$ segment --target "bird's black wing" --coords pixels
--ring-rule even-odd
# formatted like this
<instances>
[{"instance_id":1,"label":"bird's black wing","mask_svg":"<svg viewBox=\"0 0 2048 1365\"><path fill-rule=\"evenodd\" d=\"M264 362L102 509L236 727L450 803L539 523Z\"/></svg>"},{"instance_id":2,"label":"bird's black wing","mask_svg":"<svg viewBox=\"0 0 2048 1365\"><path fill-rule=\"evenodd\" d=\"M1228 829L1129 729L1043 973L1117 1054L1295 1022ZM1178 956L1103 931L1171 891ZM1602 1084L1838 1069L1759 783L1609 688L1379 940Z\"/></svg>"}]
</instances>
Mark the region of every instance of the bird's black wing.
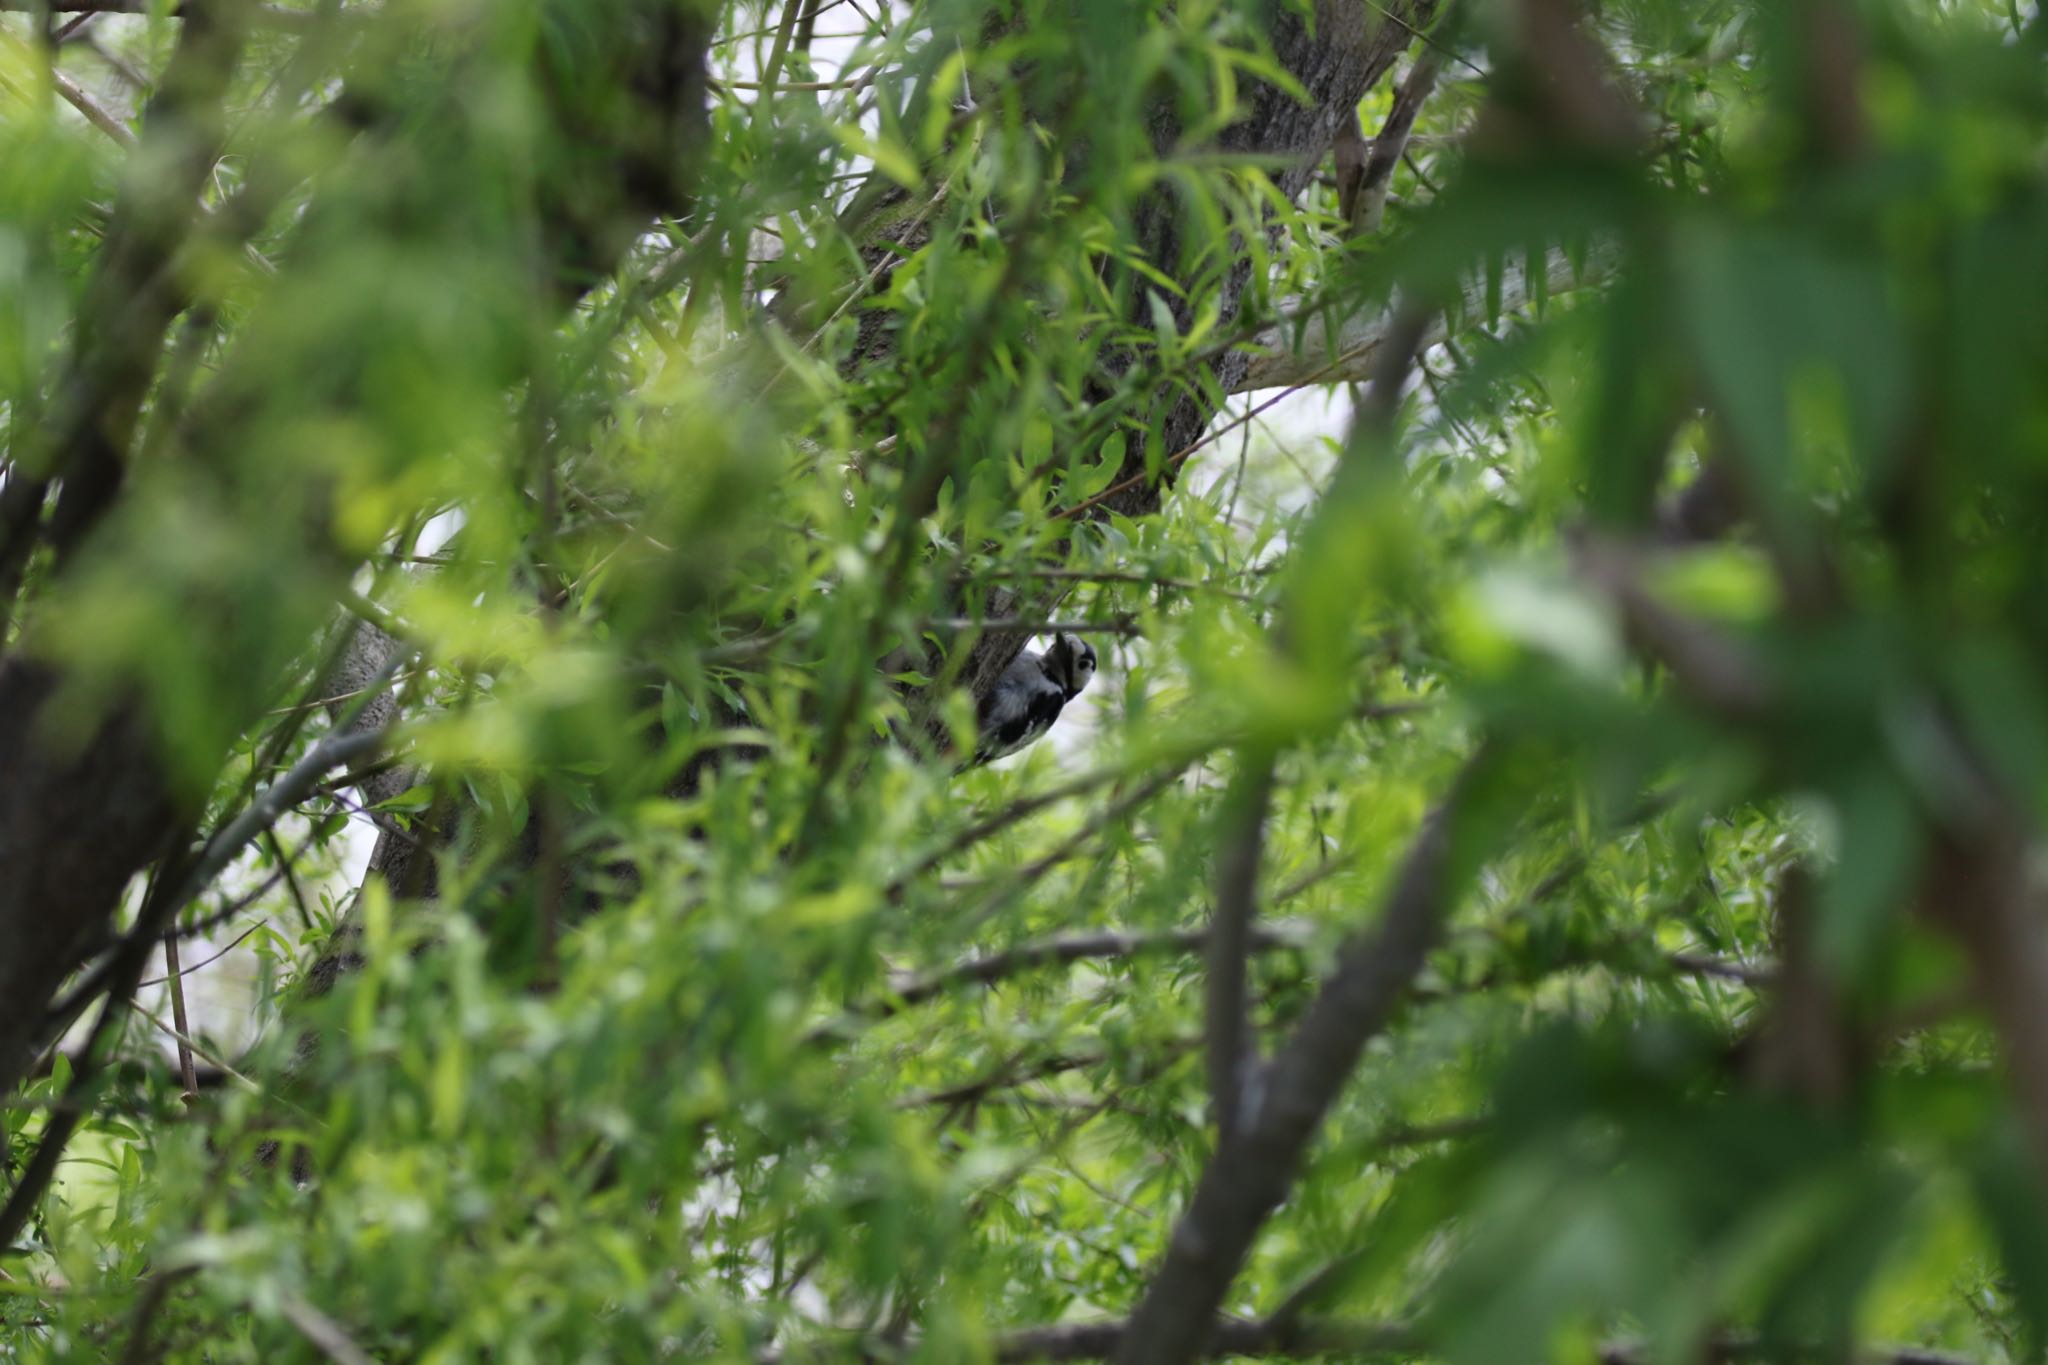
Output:
<instances>
[{"instance_id":1,"label":"bird's black wing","mask_svg":"<svg viewBox=\"0 0 2048 1365\"><path fill-rule=\"evenodd\" d=\"M1062 690L1046 675L1040 655L1026 653L1006 671L978 714L979 736L973 761L977 765L1009 755L1036 741L1049 730L1063 708L1065 699Z\"/></svg>"}]
</instances>

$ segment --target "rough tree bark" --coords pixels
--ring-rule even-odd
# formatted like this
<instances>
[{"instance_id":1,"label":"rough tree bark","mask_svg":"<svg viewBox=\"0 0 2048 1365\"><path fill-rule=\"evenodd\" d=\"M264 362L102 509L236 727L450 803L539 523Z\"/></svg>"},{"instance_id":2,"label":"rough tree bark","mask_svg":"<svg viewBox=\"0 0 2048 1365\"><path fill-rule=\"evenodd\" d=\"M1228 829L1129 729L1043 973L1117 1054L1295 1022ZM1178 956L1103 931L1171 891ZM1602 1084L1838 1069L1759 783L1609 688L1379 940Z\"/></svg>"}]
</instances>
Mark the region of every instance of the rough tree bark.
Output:
<instances>
[{"instance_id":1,"label":"rough tree bark","mask_svg":"<svg viewBox=\"0 0 2048 1365\"><path fill-rule=\"evenodd\" d=\"M0 987L0 1094L20 1083L54 993L92 951L111 940L118 901L131 878L175 842L182 822L196 818L199 792L175 790L153 737L147 698L134 691L120 697L79 734L64 672L39 657L33 620L0 663ZM195 231L200 193L223 146L220 109L241 51L243 28L258 8L245 0L182 8L178 45L145 117L136 156L156 173L137 177L117 204L59 388L60 403L41 466L14 465L0 494L0 609L10 604L22 566L42 543L55 552L60 576L118 500L141 406L157 369L166 330L186 304L169 263ZM704 57L715 17L708 1L635 0L606 11L608 71L558 72L542 56L536 82L556 105L556 129L582 146L559 181L539 187L537 226L557 297L568 299L616 260L648 221L683 210L707 123ZM360 647L348 659L373 674L382 666ZM47 520L41 513L51 487L61 490ZM358 134L376 135L374 124L355 124Z\"/></svg>"}]
</instances>

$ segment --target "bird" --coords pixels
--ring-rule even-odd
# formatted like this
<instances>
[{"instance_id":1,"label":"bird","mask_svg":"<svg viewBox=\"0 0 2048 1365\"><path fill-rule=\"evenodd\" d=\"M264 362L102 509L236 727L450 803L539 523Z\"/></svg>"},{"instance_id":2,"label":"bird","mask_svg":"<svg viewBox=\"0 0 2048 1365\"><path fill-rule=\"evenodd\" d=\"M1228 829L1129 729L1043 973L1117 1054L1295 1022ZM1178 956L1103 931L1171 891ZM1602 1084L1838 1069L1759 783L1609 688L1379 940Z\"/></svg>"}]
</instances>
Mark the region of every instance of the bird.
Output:
<instances>
[{"instance_id":1,"label":"bird","mask_svg":"<svg viewBox=\"0 0 2048 1365\"><path fill-rule=\"evenodd\" d=\"M962 767L976 766L1012 754L1041 738L1052 726L1065 705L1081 693L1097 670L1096 652L1086 641L1058 632L1051 647L1042 654L1028 650L1019 655L1001 675L992 691L977 705L977 744L971 761Z\"/></svg>"}]
</instances>

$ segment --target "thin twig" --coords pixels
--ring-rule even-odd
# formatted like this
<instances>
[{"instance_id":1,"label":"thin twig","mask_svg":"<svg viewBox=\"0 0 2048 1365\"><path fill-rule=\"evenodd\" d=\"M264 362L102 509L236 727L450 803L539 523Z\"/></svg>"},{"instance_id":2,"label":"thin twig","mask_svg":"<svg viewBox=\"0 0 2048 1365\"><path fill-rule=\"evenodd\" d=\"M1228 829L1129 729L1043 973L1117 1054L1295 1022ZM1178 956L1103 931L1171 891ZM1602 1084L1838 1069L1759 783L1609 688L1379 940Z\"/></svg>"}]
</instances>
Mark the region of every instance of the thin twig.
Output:
<instances>
[{"instance_id":1,"label":"thin twig","mask_svg":"<svg viewBox=\"0 0 2048 1365\"><path fill-rule=\"evenodd\" d=\"M1148 931L1108 930L1038 938L1004 950L967 959L951 967L903 980L889 999L877 1002L868 1012L875 1017L887 1017L905 1008L932 1000L963 984L990 985L1033 968L1094 960L1123 960L1156 954L1185 953L1200 950L1210 942L1211 932L1207 927ZM1251 927L1245 938L1248 950L1297 948L1305 946L1310 936L1305 924L1279 923Z\"/></svg>"},{"instance_id":2,"label":"thin twig","mask_svg":"<svg viewBox=\"0 0 2048 1365\"><path fill-rule=\"evenodd\" d=\"M1159 474L1175 468L1206 447L1294 394L1312 387L1322 378L1339 370L1358 357L1374 350L1380 345L1381 338L1373 337L1346 350L1309 376L1250 408L1243 414L1220 427L1213 428L1161 463ZM1148 470L1121 481L1082 502L1050 513L1053 519L1068 519L1079 516L1121 494L1143 485L1155 476Z\"/></svg>"},{"instance_id":3,"label":"thin twig","mask_svg":"<svg viewBox=\"0 0 2048 1365\"><path fill-rule=\"evenodd\" d=\"M175 973L176 977L190 976L224 957L256 932L270 923L270 916L250 926L214 954ZM174 980L173 975L138 982L138 990Z\"/></svg>"},{"instance_id":4,"label":"thin twig","mask_svg":"<svg viewBox=\"0 0 2048 1365\"><path fill-rule=\"evenodd\" d=\"M134 1012L140 1015L170 1038L177 1044L181 1054L195 1054L226 1075L253 1090L261 1090L257 1082L242 1073L192 1039L186 1031L165 1021L151 1011L139 1005L133 1005ZM188 1100L197 1092L196 1075L188 1075L186 1082Z\"/></svg>"},{"instance_id":5,"label":"thin twig","mask_svg":"<svg viewBox=\"0 0 2048 1365\"><path fill-rule=\"evenodd\" d=\"M1142 636L1142 628L1132 616L1126 614L1103 621L1059 620L1037 620L1013 618L997 618L939 617L927 618L924 624L931 629L960 631L971 630L986 632L1013 631L1036 635L1065 634L1098 634L1134 637Z\"/></svg>"},{"instance_id":6,"label":"thin twig","mask_svg":"<svg viewBox=\"0 0 2048 1365\"><path fill-rule=\"evenodd\" d=\"M1180 777L1177 769L1154 777L1109 805L1096 820L1090 821L1046 854L1026 865L990 898L964 916L958 927L964 935L985 923L1054 867L1067 860L1099 835L1121 827L1134 811L1148 803Z\"/></svg>"},{"instance_id":7,"label":"thin twig","mask_svg":"<svg viewBox=\"0 0 2048 1365\"><path fill-rule=\"evenodd\" d=\"M173 1036L177 1042L177 1056L185 1097L188 1102L196 1096L197 1081L193 1060L193 1049L189 1039L190 1032L178 952L178 933L175 923L164 935L163 950L175 1026Z\"/></svg>"},{"instance_id":8,"label":"thin twig","mask_svg":"<svg viewBox=\"0 0 2048 1365\"><path fill-rule=\"evenodd\" d=\"M1160 587L1212 593L1254 605L1264 601L1255 594L1229 589L1212 582L1138 572L1097 569L1034 568L1030 569L1000 569L960 575L963 583L980 579L1001 580L1037 580L1124 583L1156 588Z\"/></svg>"},{"instance_id":9,"label":"thin twig","mask_svg":"<svg viewBox=\"0 0 2048 1365\"><path fill-rule=\"evenodd\" d=\"M278 1297L279 1312L312 1345L336 1365L376 1365L374 1359L359 1347L339 1324L304 1300L287 1292Z\"/></svg>"},{"instance_id":10,"label":"thin twig","mask_svg":"<svg viewBox=\"0 0 2048 1365\"><path fill-rule=\"evenodd\" d=\"M95 127L125 149L133 150L138 141L128 127L103 106L86 90L62 71L52 66L49 72L53 86L57 92Z\"/></svg>"},{"instance_id":11,"label":"thin twig","mask_svg":"<svg viewBox=\"0 0 2048 1365\"><path fill-rule=\"evenodd\" d=\"M1091 772L1041 793L1020 800L960 831L937 850L919 860L917 864L891 882L886 894L893 900L900 897L910 882L926 874L958 854L1047 807L1133 775L1122 767L1108 767ZM1176 777L1214 745L1202 745L1175 761L1172 771Z\"/></svg>"}]
</instances>

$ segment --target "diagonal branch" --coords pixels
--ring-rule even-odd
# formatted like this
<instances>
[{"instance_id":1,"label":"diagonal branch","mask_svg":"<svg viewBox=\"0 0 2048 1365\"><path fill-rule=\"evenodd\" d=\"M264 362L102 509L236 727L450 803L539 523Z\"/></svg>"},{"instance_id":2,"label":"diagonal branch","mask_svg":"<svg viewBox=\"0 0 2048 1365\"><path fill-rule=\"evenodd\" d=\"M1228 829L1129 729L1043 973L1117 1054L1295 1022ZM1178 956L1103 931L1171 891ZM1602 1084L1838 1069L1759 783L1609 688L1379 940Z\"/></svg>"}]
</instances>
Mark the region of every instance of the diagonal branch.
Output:
<instances>
[{"instance_id":1,"label":"diagonal branch","mask_svg":"<svg viewBox=\"0 0 2048 1365\"><path fill-rule=\"evenodd\" d=\"M1394 169L1405 152L1418 114L1435 86L1440 61L1435 49L1424 48L1396 93L1395 100L1363 166L1354 202L1346 216L1354 231L1369 234L1377 231L1381 224Z\"/></svg>"},{"instance_id":2,"label":"diagonal branch","mask_svg":"<svg viewBox=\"0 0 2048 1365\"><path fill-rule=\"evenodd\" d=\"M58 1160L84 1113L99 1058L130 1006L150 952L174 922L179 910L202 891L247 843L273 824L328 773L384 742L382 731L352 731L326 737L195 854L174 860L161 875L157 890L138 912L137 923L94 977L104 988L104 1002L65 1097L68 1108L54 1116L44 1131L36 1152L0 1212L0 1248L9 1247L24 1227L54 1175Z\"/></svg>"},{"instance_id":3,"label":"diagonal branch","mask_svg":"<svg viewBox=\"0 0 2048 1365\"><path fill-rule=\"evenodd\" d=\"M1306 1149L1367 1043L1390 1021L1438 936L1453 888L1450 827L1488 752L1483 747L1468 762L1446 802L1428 816L1404 864L1381 922L1372 932L1353 935L1292 1037L1238 1092L1237 1053L1221 1055L1242 1025L1242 953L1226 964L1212 948L1211 965L1227 974L1220 991L1211 996L1212 1087L1219 1083L1219 1145L1115 1356L1120 1365L1183 1365L1203 1353L1225 1295L1259 1230L1290 1189ZM1339 485L1371 478L1392 453L1402 385L1420 344L1427 319L1414 299L1403 299L1376 358L1370 388L1354 419L1349 454L1337 471ZM1240 875L1248 886L1256 873L1258 830L1270 792L1273 755L1256 754L1246 803L1254 825L1238 851L1226 855L1223 889ZM1312 536L1343 514L1352 494L1332 486L1309 530ZM1282 654L1293 653L1300 625L1284 618L1273 631ZM1249 893L1231 913L1249 924Z\"/></svg>"},{"instance_id":4,"label":"diagonal branch","mask_svg":"<svg viewBox=\"0 0 2048 1365\"><path fill-rule=\"evenodd\" d=\"M1118 1365L1183 1365L1211 1350L1216 1314L1259 1229L1284 1198L1311 1140L1367 1043L1390 1022L1439 934L1454 891L1451 832L1485 757L1483 749L1464 769L1446 800L1428 816L1409 850L1378 926L1352 937L1299 1026L1260 1075L1257 1108L1248 1108L1237 1136L1218 1148L1170 1240L1168 1251L1115 1351Z\"/></svg>"},{"instance_id":5,"label":"diagonal branch","mask_svg":"<svg viewBox=\"0 0 2048 1365\"><path fill-rule=\"evenodd\" d=\"M891 900L899 898L913 881L927 874L954 856L1047 807L1131 775L1122 766L1113 765L1098 769L1040 793L1021 799L964 829L890 883L886 894ZM1172 770L1176 775L1207 752L1205 745L1195 749L1176 762Z\"/></svg>"}]
</instances>

